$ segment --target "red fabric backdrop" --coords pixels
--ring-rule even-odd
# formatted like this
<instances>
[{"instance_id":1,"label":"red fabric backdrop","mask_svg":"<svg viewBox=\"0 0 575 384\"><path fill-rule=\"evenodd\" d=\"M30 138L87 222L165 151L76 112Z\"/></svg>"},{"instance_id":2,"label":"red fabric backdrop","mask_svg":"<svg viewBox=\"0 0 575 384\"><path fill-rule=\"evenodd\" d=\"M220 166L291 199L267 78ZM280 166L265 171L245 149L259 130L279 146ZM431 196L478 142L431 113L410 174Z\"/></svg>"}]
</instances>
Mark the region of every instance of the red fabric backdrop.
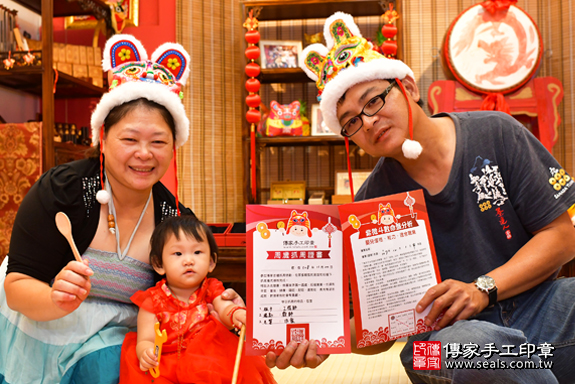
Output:
<instances>
[{"instance_id":1,"label":"red fabric backdrop","mask_svg":"<svg viewBox=\"0 0 575 384\"><path fill-rule=\"evenodd\" d=\"M42 157L41 146L41 122L10 124L0 125L0 263L8 252L10 237L16 213L25 195L41 174L42 170L41 161Z\"/></svg>"}]
</instances>

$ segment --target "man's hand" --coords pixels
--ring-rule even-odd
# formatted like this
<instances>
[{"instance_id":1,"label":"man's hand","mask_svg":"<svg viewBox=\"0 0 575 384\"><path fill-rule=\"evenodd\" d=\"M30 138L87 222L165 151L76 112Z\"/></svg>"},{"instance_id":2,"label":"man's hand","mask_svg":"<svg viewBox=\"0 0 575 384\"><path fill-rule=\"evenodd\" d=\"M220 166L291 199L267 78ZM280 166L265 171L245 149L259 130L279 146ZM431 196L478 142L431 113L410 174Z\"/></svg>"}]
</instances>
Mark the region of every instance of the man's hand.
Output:
<instances>
[{"instance_id":1,"label":"man's hand","mask_svg":"<svg viewBox=\"0 0 575 384\"><path fill-rule=\"evenodd\" d=\"M315 368L325 361L330 355L317 355L317 344L314 340L310 341L305 340L299 344L299 345L293 341L289 343L279 356L272 352L268 352L265 359L268 367L271 368L276 367L280 369L285 369L291 365L299 369L304 367Z\"/></svg>"},{"instance_id":2,"label":"man's hand","mask_svg":"<svg viewBox=\"0 0 575 384\"><path fill-rule=\"evenodd\" d=\"M433 304L425 320L426 326L432 326L440 318L433 328L439 330L459 320L463 320L473 316L479 313L489 305L489 298L487 294L479 290L474 283L464 283L459 281L448 279L437 285L430 288L419 302L416 308L416 312L420 313L431 304Z\"/></svg>"}]
</instances>

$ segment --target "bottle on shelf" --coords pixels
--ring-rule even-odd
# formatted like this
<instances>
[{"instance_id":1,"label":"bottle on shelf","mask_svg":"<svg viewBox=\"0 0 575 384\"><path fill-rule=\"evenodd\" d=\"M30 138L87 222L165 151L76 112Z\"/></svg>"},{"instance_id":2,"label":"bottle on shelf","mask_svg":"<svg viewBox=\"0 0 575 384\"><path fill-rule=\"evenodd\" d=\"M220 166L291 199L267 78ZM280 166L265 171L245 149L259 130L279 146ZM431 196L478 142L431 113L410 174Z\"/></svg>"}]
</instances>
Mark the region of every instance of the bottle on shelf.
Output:
<instances>
[{"instance_id":1,"label":"bottle on shelf","mask_svg":"<svg viewBox=\"0 0 575 384\"><path fill-rule=\"evenodd\" d=\"M63 132L63 128L61 123L57 123L54 132L54 142L62 142L63 140L63 136L62 138Z\"/></svg>"},{"instance_id":2,"label":"bottle on shelf","mask_svg":"<svg viewBox=\"0 0 575 384\"><path fill-rule=\"evenodd\" d=\"M77 142L77 138L76 125L74 124L70 124L70 130L69 141L74 144L78 143Z\"/></svg>"},{"instance_id":3,"label":"bottle on shelf","mask_svg":"<svg viewBox=\"0 0 575 384\"><path fill-rule=\"evenodd\" d=\"M70 129L69 124L65 123L63 128L64 130L63 138L63 142L70 142Z\"/></svg>"},{"instance_id":4,"label":"bottle on shelf","mask_svg":"<svg viewBox=\"0 0 575 384\"><path fill-rule=\"evenodd\" d=\"M79 143L85 146L90 146L92 141L90 135L90 128L86 126L82 127L81 128L81 140Z\"/></svg>"}]
</instances>

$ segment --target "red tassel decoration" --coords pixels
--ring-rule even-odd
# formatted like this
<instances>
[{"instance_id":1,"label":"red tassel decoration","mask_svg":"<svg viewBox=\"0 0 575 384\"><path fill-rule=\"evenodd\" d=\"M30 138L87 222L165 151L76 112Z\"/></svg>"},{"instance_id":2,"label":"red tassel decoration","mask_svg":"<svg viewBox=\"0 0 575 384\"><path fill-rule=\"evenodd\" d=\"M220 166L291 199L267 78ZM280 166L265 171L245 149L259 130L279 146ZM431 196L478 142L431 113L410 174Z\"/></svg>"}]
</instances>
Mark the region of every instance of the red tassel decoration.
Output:
<instances>
[{"instance_id":1,"label":"red tassel decoration","mask_svg":"<svg viewBox=\"0 0 575 384\"><path fill-rule=\"evenodd\" d=\"M499 92L493 93L488 93L483 100L480 110L491 110L504 112L511 115L510 108L503 94Z\"/></svg>"},{"instance_id":2,"label":"red tassel decoration","mask_svg":"<svg viewBox=\"0 0 575 384\"><path fill-rule=\"evenodd\" d=\"M258 201L257 200L256 159L255 128L261 119L261 111L258 109L261 102L261 98L258 94L260 87L260 82L256 78L260 73L260 65L254 61L260 58L260 50L257 45L260 40L260 35L258 29L258 20L253 15L253 9L249 11L249 15L242 26L248 30L245 34L245 39L248 44L245 51L246 57L249 61L245 69L245 74L249 77L245 84L245 87L249 94L246 97L246 104L249 108L246 114L246 120L250 123L250 127L251 181L251 186L252 202Z\"/></svg>"},{"instance_id":3,"label":"red tassel decoration","mask_svg":"<svg viewBox=\"0 0 575 384\"><path fill-rule=\"evenodd\" d=\"M385 57L392 58L396 58L397 52L397 43L394 39L397 34L397 27L393 24L399 17L398 13L393 8L393 3L389 3L389 10L382 15L382 19L384 23L381 29L381 32L384 38L385 39L380 47L380 51Z\"/></svg>"}]
</instances>

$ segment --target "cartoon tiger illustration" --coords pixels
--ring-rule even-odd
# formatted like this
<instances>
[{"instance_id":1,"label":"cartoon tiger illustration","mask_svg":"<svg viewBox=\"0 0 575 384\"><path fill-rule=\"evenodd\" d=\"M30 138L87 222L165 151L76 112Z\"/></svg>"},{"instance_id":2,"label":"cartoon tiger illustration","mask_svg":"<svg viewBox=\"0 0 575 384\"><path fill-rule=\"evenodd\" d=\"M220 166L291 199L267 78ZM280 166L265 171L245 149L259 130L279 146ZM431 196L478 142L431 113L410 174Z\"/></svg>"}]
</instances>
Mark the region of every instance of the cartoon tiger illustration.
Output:
<instances>
[{"instance_id":1,"label":"cartoon tiger illustration","mask_svg":"<svg viewBox=\"0 0 575 384\"><path fill-rule=\"evenodd\" d=\"M300 236L305 236L312 237L311 225L310 221L307 216L307 211L300 214L297 211L293 210L289 219L287 227L286 234L290 234L290 231L293 235Z\"/></svg>"},{"instance_id":2,"label":"cartoon tiger illustration","mask_svg":"<svg viewBox=\"0 0 575 384\"><path fill-rule=\"evenodd\" d=\"M378 222L381 224L385 225L389 225L395 223L395 225L398 221L395 215L390 203L388 203L384 207L384 205L380 203L379 205L378 214Z\"/></svg>"}]
</instances>

